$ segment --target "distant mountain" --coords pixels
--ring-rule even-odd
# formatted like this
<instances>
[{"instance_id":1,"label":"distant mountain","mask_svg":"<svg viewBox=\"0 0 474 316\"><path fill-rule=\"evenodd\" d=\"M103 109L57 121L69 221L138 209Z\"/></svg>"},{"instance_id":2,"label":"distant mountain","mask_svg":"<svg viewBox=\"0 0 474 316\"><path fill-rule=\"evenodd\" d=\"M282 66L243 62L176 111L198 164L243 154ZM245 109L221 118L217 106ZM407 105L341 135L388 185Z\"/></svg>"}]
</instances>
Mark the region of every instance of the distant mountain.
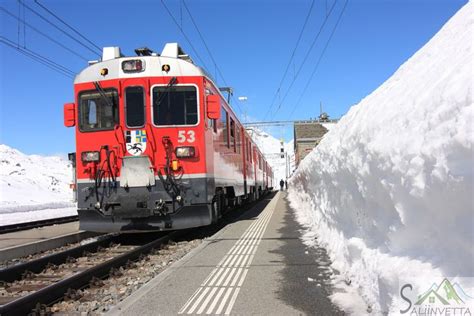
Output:
<instances>
[{"instance_id":1,"label":"distant mountain","mask_svg":"<svg viewBox=\"0 0 474 316\"><path fill-rule=\"evenodd\" d=\"M36 155L26 155L15 149L0 143L0 213L8 213L20 211L27 211L48 208L68 207L72 205L72 191L69 186L72 181L72 170L69 162L65 158L54 156L48 157Z\"/></svg>"}]
</instances>

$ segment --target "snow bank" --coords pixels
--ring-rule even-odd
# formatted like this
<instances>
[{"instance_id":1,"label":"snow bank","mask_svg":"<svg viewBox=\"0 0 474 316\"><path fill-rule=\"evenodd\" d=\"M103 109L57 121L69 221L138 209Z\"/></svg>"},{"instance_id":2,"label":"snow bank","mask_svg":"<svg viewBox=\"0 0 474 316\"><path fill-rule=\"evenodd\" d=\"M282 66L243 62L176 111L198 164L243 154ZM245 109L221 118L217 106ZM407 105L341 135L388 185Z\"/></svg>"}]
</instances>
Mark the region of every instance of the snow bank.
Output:
<instances>
[{"instance_id":1,"label":"snow bank","mask_svg":"<svg viewBox=\"0 0 474 316\"><path fill-rule=\"evenodd\" d=\"M37 155L26 155L6 145L0 144L0 225L4 225L34 220L72 215L76 214L75 205L72 201L73 195L69 185L72 180L72 171L69 162L60 157L45 157Z\"/></svg>"},{"instance_id":2,"label":"snow bank","mask_svg":"<svg viewBox=\"0 0 474 316\"><path fill-rule=\"evenodd\" d=\"M474 171L473 142L474 110L472 94L473 86L473 3L469 2L421 49L399 68L394 75L370 95L354 106L324 138L318 147L306 157L291 180L289 198L300 220L308 229L306 241L313 244L315 234L320 244L330 252L333 268L342 273L335 278L336 288L346 288L343 292L334 294L333 301L355 313L360 312L354 302L360 298L377 314L384 312L398 313L400 305L398 284L402 278L410 278L415 287L420 287L432 277L474 277L474 194L473 179ZM354 298L354 292L361 296Z\"/></svg>"}]
</instances>

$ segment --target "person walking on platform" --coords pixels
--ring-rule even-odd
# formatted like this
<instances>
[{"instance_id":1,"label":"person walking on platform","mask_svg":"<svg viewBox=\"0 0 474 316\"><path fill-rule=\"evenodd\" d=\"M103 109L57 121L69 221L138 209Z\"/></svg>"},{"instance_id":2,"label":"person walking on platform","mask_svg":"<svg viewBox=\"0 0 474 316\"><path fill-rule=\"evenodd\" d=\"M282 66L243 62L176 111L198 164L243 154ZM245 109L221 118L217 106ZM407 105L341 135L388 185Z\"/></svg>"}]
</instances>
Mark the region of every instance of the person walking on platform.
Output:
<instances>
[{"instance_id":1,"label":"person walking on platform","mask_svg":"<svg viewBox=\"0 0 474 316\"><path fill-rule=\"evenodd\" d=\"M289 190L288 189L288 183L286 179L284 183L285 185L285 191Z\"/></svg>"},{"instance_id":2,"label":"person walking on platform","mask_svg":"<svg viewBox=\"0 0 474 316\"><path fill-rule=\"evenodd\" d=\"M280 190L283 191L284 181L285 180L281 179L280 184Z\"/></svg>"}]
</instances>

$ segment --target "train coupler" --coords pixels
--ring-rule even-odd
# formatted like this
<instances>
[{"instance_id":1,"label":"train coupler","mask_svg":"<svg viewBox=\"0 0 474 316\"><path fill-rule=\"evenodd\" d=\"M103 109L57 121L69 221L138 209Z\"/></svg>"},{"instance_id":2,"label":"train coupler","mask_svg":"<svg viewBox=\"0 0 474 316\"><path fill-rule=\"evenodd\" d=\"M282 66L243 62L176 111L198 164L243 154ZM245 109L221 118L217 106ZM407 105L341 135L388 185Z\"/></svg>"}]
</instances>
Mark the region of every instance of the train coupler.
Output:
<instances>
[{"instance_id":1,"label":"train coupler","mask_svg":"<svg viewBox=\"0 0 474 316\"><path fill-rule=\"evenodd\" d=\"M155 201L155 208L153 209L153 213L155 214L164 216L165 215L169 212L169 210L167 206L165 201L162 199L160 199Z\"/></svg>"}]
</instances>

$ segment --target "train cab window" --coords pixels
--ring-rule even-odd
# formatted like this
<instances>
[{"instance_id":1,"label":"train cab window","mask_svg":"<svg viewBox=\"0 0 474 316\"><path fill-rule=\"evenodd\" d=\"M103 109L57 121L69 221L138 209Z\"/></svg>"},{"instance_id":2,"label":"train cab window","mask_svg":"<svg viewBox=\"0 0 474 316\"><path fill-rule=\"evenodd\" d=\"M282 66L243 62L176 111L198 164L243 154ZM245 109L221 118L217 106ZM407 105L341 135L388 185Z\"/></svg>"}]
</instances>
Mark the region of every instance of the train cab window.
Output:
<instances>
[{"instance_id":1,"label":"train cab window","mask_svg":"<svg viewBox=\"0 0 474 316\"><path fill-rule=\"evenodd\" d=\"M152 91L153 105L153 123L158 126L177 125L196 125L198 121L198 116L197 95L196 88L191 86L183 86L171 87L162 86L158 87L154 87Z\"/></svg>"},{"instance_id":2,"label":"train cab window","mask_svg":"<svg viewBox=\"0 0 474 316\"><path fill-rule=\"evenodd\" d=\"M79 95L79 127L81 131L87 131L108 130L113 129L118 122L118 95L116 90L105 90L103 95L96 91L92 91L84 92Z\"/></svg>"},{"instance_id":3,"label":"train cab window","mask_svg":"<svg viewBox=\"0 0 474 316\"><path fill-rule=\"evenodd\" d=\"M222 107L221 108L221 118L223 130L222 132L223 134L223 143L229 148L228 128L228 114L226 110Z\"/></svg>"},{"instance_id":4,"label":"train cab window","mask_svg":"<svg viewBox=\"0 0 474 316\"><path fill-rule=\"evenodd\" d=\"M134 87L127 87L125 90L125 102L126 122L127 127L140 127L144 126L145 120L145 112L144 91L143 87L136 86Z\"/></svg>"}]
</instances>

